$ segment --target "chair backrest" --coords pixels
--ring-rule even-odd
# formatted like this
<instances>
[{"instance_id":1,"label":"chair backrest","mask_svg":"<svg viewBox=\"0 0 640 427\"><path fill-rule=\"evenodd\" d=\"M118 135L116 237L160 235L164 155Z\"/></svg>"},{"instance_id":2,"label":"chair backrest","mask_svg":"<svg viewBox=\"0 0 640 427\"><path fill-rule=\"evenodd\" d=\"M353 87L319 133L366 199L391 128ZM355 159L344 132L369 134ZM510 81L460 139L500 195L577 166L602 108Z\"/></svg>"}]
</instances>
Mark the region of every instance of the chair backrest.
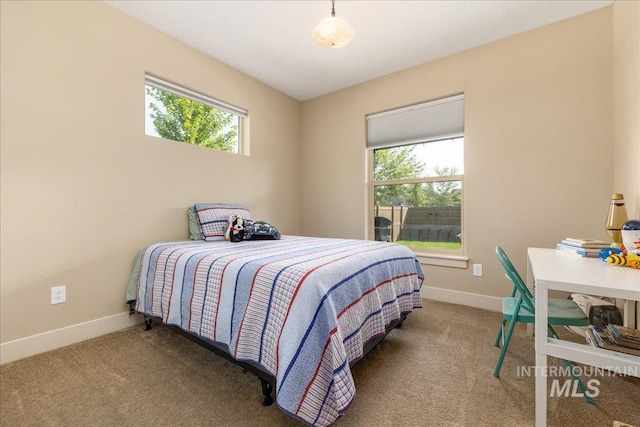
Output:
<instances>
[{"instance_id":1,"label":"chair backrest","mask_svg":"<svg viewBox=\"0 0 640 427\"><path fill-rule=\"evenodd\" d=\"M514 289L516 289L522 299L522 303L525 308L531 312L535 312L534 298L519 274L504 251L500 246L496 246L496 253L505 270L507 277L514 283Z\"/></svg>"}]
</instances>

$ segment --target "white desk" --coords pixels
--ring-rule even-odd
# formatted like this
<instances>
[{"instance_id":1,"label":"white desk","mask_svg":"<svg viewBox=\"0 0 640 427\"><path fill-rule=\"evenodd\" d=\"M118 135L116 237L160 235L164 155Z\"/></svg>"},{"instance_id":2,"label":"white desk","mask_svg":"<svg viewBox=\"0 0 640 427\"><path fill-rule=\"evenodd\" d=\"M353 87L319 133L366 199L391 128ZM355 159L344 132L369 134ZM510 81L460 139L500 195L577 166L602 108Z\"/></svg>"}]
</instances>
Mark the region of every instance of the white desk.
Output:
<instances>
[{"instance_id":1,"label":"white desk","mask_svg":"<svg viewBox=\"0 0 640 427\"><path fill-rule=\"evenodd\" d=\"M527 278L529 286L535 285L535 342L536 364L535 401L535 416L536 426L546 426L547 416L547 357L551 356L603 368L616 368L630 375L640 377L640 357L601 349L590 346L549 338L547 334L548 312L548 290L552 289L640 301L640 271L627 267L609 265L600 259L581 257L554 249L528 248Z\"/></svg>"}]
</instances>

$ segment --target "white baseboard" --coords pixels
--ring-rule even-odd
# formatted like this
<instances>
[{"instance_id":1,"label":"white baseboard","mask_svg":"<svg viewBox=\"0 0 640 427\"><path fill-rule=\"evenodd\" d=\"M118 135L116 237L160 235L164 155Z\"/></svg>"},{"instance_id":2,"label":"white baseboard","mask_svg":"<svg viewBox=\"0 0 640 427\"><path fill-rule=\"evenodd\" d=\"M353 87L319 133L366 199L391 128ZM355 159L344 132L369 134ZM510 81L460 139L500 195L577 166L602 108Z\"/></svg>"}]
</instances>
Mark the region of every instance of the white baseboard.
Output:
<instances>
[{"instance_id":1,"label":"white baseboard","mask_svg":"<svg viewBox=\"0 0 640 427\"><path fill-rule=\"evenodd\" d=\"M445 289L426 286L421 287L421 295L423 298L484 309L501 312L502 308L502 298ZM626 326L637 328L640 324L640 304L633 301L626 301L626 306L624 300L620 300L618 307L622 310L623 321ZM527 327L528 335L533 337L533 325L528 323Z\"/></svg>"},{"instance_id":2,"label":"white baseboard","mask_svg":"<svg viewBox=\"0 0 640 427\"><path fill-rule=\"evenodd\" d=\"M3 364L62 347L122 329L141 323L143 319L139 314L129 315L129 312L122 313L86 322L8 342L0 344L0 364Z\"/></svg>"},{"instance_id":3,"label":"white baseboard","mask_svg":"<svg viewBox=\"0 0 640 427\"><path fill-rule=\"evenodd\" d=\"M421 289L421 294L423 298L479 308L484 309L501 312L502 308L502 299L503 298L465 292L427 286L423 286Z\"/></svg>"},{"instance_id":4,"label":"white baseboard","mask_svg":"<svg viewBox=\"0 0 640 427\"><path fill-rule=\"evenodd\" d=\"M39 334L0 344L0 364L3 364L69 345L142 323L142 316L137 314L131 315L127 312L122 313ZM423 298L496 311L501 311L501 298L433 287L423 286L420 292Z\"/></svg>"},{"instance_id":5,"label":"white baseboard","mask_svg":"<svg viewBox=\"0 0 640 427\"><path fill-rule=\"evenodd\" d=\"M12 341L0 344L0 365L62 347L142 323L143 317L137 314L131 315L127 312L122 313L90 321ZM423 298L495 311L501 311L501 298L428 286L423 286L420 291ZM640 303L637 307L638 320L640 318Z\"/></svg>"}]
</instances>

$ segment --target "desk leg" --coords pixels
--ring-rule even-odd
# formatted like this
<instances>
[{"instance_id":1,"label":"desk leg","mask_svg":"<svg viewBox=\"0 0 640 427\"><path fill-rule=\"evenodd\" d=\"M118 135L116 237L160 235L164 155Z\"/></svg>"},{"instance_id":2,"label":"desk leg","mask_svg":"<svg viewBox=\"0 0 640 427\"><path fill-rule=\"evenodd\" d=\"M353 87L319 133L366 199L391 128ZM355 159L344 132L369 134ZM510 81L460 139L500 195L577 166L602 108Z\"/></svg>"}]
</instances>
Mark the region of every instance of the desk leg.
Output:
<instances>
[{"instance_id":1,"label":"desk leg","mask_svg":"<svg viewBox=\"0 0 640 427\"><path fill-rule=\"evenodd\" d=\"M535 423L536 427L545 427L547 423L547 391L548 357L546 353L546 347L548 340L548 290L546 284L536 283L535 292L535 349L536 356L535 407Z\"/></svg>"},{"instance_id":2,"label":"desk leg","mask_svg":"<svg viewBox=\"0 0 640 427\"><path fill-rule=\"evenodd\" d=\"M546 354L536 353L535 388L535 427L546 427L547 423L547 361L548 357Z\"/></svg>"},{"instance_id":3,"label":"desk leg","mask_svg":"<svg viewBox=\"0 0 640 427\"><path fill-rule=\"evenodd\" d=\"M531 269L528 258L527 256L527 281L526 283L528 288L532 294L533 295L535 295L535 290L533 274L532 275ZM530 323L526 323L526 336L529 337L533 337L534 335L534 325Z\"/></svg>"}]
</instances>

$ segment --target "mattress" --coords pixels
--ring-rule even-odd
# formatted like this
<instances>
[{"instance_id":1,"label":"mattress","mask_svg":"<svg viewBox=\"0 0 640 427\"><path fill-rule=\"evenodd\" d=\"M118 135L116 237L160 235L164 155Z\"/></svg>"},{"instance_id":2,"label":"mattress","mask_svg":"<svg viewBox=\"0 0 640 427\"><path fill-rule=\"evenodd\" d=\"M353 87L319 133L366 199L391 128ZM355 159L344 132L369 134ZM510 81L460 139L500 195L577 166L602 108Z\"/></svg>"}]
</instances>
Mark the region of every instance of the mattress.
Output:
<instances>
[{"instance_id":1,"label":"mattress","mask_svg":"<svg viewBox=\"0 0 640 427\"><path fill-rule=\"evenodd\" d=\"M364 342L385 333L385 326L422 305L420 290L424 275L419 263L411 250L403 246L385 242L288 236L282 236L281 240L232 243L225 241L197 241L158 243L144 248L138 256L126 296L127 301L134 301L136 311L154 317L204 339L225 345L233 358L256 365L276 378L276 403L284 412L310 425L324 426L332 423L345 412L355 397L355 389L349 363L362 357Z\"/></svg>"}]
</instances>

